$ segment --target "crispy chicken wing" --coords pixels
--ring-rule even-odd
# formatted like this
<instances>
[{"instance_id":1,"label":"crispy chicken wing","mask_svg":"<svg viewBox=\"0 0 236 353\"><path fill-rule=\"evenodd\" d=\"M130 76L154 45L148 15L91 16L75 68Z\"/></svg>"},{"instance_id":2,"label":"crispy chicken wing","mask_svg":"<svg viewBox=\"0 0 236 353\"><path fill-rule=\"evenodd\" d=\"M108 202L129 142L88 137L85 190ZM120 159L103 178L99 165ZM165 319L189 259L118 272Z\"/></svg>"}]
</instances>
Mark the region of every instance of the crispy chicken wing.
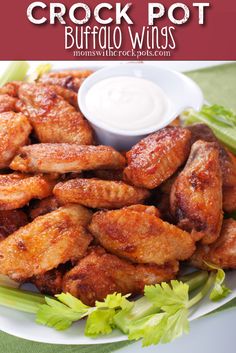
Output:
<instances>
[{"instance_id":1,"label":"crispy chicken wing","mask_svg":"<svg viewBox=\"0 0 236 353\"><path fill-rule=\"evenodd\" d=\"M201 140L209 142L216 142L218 146L219 150L220 164L221 164L223 183L223 207L224 211L229 212L236 210L236 157L223 146L216 137L212 131L207 125L203 124L196 124L188 126L188 128L192 134L192 143L198 140Z\"/></svg>"},{"instance_id":2,"label":"crispy chicken wing","mask_svg":"<svg viewBox=\"0 0 236 353\"><path fill-rule=\"evenodd\" d=\"M11 161L17 152L19 148L25 145L28 141L28 137L32 129L30 124L27 119L24 115L20 113L9 112L0 113L0 168L4 168L8 167Z\"/></svg>"},{"instance_id":3,"label":"crispy chicken wing","mask_svg":"<svg viewBox=\"0 0 236 353\"><path fill-rule=\"evenodd\" d=\"M213 244L207 245L199 245L196 251L193 255L191 259L192 265L198 268L207 269L207 266L204 261L215 265L221 268L232 269L236 269L236 220L231 219L224 220L220 236Z\"/></svg>"},{"instance_id":4,"label":"crispy chicken wing","mask_svg":"<svg viewBox=\"0 0 236 353\"><path fill-rule=\"evenodd\" d=\"M6 83L4 86L0 87L0 94L8 94L9 96L17 98L18 96L19 87L21 86L23 82L21 81L13 81Z\"/></svg>"},{"instance_id":5,"label":"crispy chicken wing","mask_svg":"<svg viewBox=\"0 0 236 353\"><path fill-rule=\"evenodd\" d=\"M128 165L124 171L124 179L137 186L144 187L152 189L158 186L172 175L184 163L188 156L190 148L190 143L191 133L186 129L178 127L167 127L145 138L136 144L127 154Z\"/></svg>"},{"instance_id":6,"label":"crispy chicken wing","mask_svg":"<svg viewBox=\"0 0 236 353\"><path fill-rule=\"evenodd\" d=\"M149 196L149 191L145 189L134 187L123 182L115 181L108 181L96 179L73 179L62 183L58 183L54 189L53 193L59 201L64 204L69 202L73 203L77 203L88 207L95 208L108 208L106 209L118 208L134 204L141 202Z\"/></svg>"},{"instance_id":7,"label":"crispy chicken wing","mask_svg":"<svg viewBox=\"0 0 236 353\"><path fill-rule=\"evenodd\" d=\"M20 208L26 205L31 199L36 198L41 199L51 195L53 188L55 185L55 180L45 176L41 175L35 175L35 176L17 173L10 174L0 175L0 210L10 210Z\"/></svg>"},{"instance_id":8,"label":"crispy chicken wing","mask_svg":"<svg viewBox=\"0 0 236 353\"><path fill-rule=\"evenodd\" d=\"M19 154L14 159L11 164L11 169L18 170L25 172L42 172L47 173L53 172L64 173L73 172L103 168L118 169L125 166L125 158L118 152L109 146L81 146L74 144L61 144L38 144L26 146L19 150Z\"/></svg>"},{"instance_id":9,"label":"crispy chicken wing","mask_svg":"<svg viewBox=\"0 0 236 353\"><path fill-rule=\"evenodd\" d=\"M176 179L172 187L171 194L171 211L173 216L177 222L179 227L190 232L196 241L202 239L202 243L208 244L214 242L219 236L223 218L222 207L222 179L219 158L219 150L216 144L202 141L198 141L193 144L189 158L184 169Z\"/></svg>"},{"instance_id":10,"label":"crispy chicken wing","mask_svg":"<svg viewBox=\"0 0 236 353\"><path fill-rule=\"evenodd\" d=\"M219 155L222 172L223 184L224 187L231 187L236 186L236 157L223 146L216 137L211 129L207 125L203 124L196 124L188 126L188 128L192 134L192 138L191 140L192 144L197 141L200 140L208 142L215 142L219 149Z\"/></svg>"},{"instance_id":11,"label":"crispy chicken wing","mask_svg":"<svg viewBox=\"0 0 236 353\"><path fill-rule=\"evenodd\" d=\"M71 90L77 93L81 85L85 78L92 74L92 71L88 70L73 70L69 71L51 72L49 73L43 74L39 80L39 82L44 84L60 86L69 90Z\"/></svg>"},{"instance_id":12,"label":"crispy chicken wing","mask_svg":"<svg viewBox=\"0 0 236 353\"><path fill-rule=\"evenodd\" d=\"M50 87L51 86L58 95L60 95L71 104L77 108L78 106L77 93L81 85L85 78L89 76L92 72L88 70L84 71L78 70L73 71L51 72L43 75L38 82L45 84Z\"/></svg>"},{"instance_id":13,"label":"crispy chicken wing","mask_svg":"<svg viewBox=\"0 0 236 353\"><path fill-rule=\"evenodd\" d=\"M6 237L14 232L21 227L27 224L28 223L28 219L26 214L21 210L10 210L6 211L0 211L0 241L6 238Z\"/></svg>"},{"instance_id":14,"label":"crispy chicken wing","mask_svg":"<svg viewBox=\"0 0 236 353\"><path fill-rule=\"evenodd\" d=\"M41 200L36 200L32 206L31 205L29 215L31 220L32 220L38 217L51 212L59 208L60 206L60 205L57 199L53 196L50 196Z\"/></svg>"},{"instance_id":15,"label":"crispy chicken wing","mask_svg":"<svg viewBox=\"0 0 236 353\"><path fill-rule=\"evenodd\" d=\"M92 144L93 140L91 128L80 112L76 111L75 108L66 101L51 88L38 84L33 84L25 83L19 87L19 97L22 103L21 109L29 118L39 140L46 143L72 143L86 145Z\"/></svg>"},{"instance_id":16,"label":"crispy chicken wing","mask_svg":"<svg viewBox=\"0 0 236 353\"><path fill-rule=\"evenodd\" d=\"M75 91L70 90L58 85L48 85L48 84L45 86L53 90L56 94L60 96L71 105L75 107L76 110L79 110L78 103L78 98L77 93L73 92Z\"/></svg>"},{"instance_id":17,"label":"crispy chicken wing","mask_svg":"<svg viewBox=\"0 0 236 353\"><path fill-rule=\"evenodd\" d=\"M145 285L154 284L173 279L178 271L178 262L175 261L165 265L161 266L146 264L133 264L114 255L107 253L103 248L95 247L90 249L89 254L79 261L77 265L66 274L63 279L63 291L68 292L82 300L85 304L93 306L96 300L102 301L107 295L116 292L124 294L132 293L133 294L138 294L142 293Z\"/></svg>"},{"instance_id":18,"label":"crispy chicken wing","mask_svg":"<svg viewBox=\"0 0 236 353\"><path fill-rule=\"evenodd\" d=\"M92 239L91 235L86 231L84 226L89 222L91 215L90 211L78 205L69 205L45 215L37 218L32 222L13 233L0 243L0 273L7 275L13 279L23 281L34 276L40 275L70 260L77 260L85 254L88 246Z\"/></svg>"},{"instance_id":19,"label":"crispy chicken wing","mask_svg":"<svg viewBox=\"0 0 236 353\"><path fill-rule=\"evenodd\" d=\"M12 111L15 111L16 109L16 105L17 99L7 94L0 94L0 113Z\"/></svg>"},{"instance_id":20,"label":"crispy chicken wing","mask_svg":"<svg viewBox=\"0 0 236 353\"><path fill-rule=\"evenodd\" d=\"M194 241L190 234L170 224L163 221L159 218L151 214L138 212L129 208L125 208L120 210L103 212L98 212L93 216L91 224L89 226L90 231L105 249L119 256L124 257L134 262L145 263L154 263L158 265L162 265L167 262L175 260L184 260L189 258L193 253L195 249Z\"/></svg>"}]
</instances>

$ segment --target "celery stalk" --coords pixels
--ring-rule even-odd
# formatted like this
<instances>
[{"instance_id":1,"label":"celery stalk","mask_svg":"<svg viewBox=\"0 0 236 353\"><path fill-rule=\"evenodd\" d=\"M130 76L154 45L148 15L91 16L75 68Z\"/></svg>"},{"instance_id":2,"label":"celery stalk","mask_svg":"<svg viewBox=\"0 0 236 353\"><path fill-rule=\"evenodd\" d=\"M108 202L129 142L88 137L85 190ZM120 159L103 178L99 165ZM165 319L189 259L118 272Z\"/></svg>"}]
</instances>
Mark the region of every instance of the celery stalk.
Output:
<instances>
[{"instance_id":1,"label":"celery stalk","mask_svg":"<svg viewBox=\"0 0 236 353\"><path fill-rule=\"evenodd\" d=\"M0 78L0 86L2 86L8 82L13 81L20 81L25 79L29 66L28 62L24 61L14 61L12 62L11 62L5 71Z\"/></svg>"},{"instance_id":2,"label":"celery stalk","mask_svg":"<svg viewBox=\"0 0 236 353\"><path fill-rule=\"evenodd\" d=\"M39 305L45 303L45 298L44 296L37 293L5 287L4 286L0 286L0 305L10 308L29 313L35 313L39 310Z\"/></svg>"}]
</instances>

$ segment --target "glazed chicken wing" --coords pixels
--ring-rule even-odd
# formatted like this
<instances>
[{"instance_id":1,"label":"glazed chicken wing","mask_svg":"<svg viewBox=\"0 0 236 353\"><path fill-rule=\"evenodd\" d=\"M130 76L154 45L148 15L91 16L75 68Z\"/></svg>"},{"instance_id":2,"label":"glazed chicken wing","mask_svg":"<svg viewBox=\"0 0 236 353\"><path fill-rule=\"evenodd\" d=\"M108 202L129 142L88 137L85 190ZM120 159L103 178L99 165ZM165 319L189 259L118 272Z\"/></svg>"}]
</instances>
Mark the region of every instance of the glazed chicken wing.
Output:
<instances>
[{"instance_id":1,"label":"glazed chicken wing","mask_svg":"<svg viewBox=\"0 0 236 353\"><path fill-rule=\"evenodd\" d=\"M19 97L22 103L20 107L22 112L26 114L30 121L40 142L51 143L72 143L85 145L92 144L93 140L91 128L80 112L76 111L75 108L66 101L54 91L51 87L47 87L43 85L24 83L19 87Z\"/></svg>"},{"instance_id":2,"label":"glazed chicken wing","mask_svg":"<svg viewBox=\"0 0 236 353\"><path fill-rule=\"evenodd\" d=\"M35 175L35 176L17 173L10 174L0 175L0 210L10 210L20 208L26 205L31 199L36 198L41 199L46 197L52 194L53 187L55 186L55 180L45 176L41 175Z\"/></svg>"},{"instance_id":3,"label":"glazed chicken wing","mask_svg":"<svg viewBox=\"0 0 236 353\"><path fill-rule=\"evenodd\" d=\"M151 189L155 188L172 175L184 163L188 156L190 148L190 143L191 133L186 129L178 127L167 127L145 138L136 144L127 154L128 165L124 171L124 179L137 186Z\"/></svg>"},{"instance_id":4,"label":"glazed chicken wing","mask_svg":"<svg viewBox=\"0 0 236 353\"><path fill-rule=\"evenodd\" d=\"M11 161L17 152L19 148L25 145L28 141L28 137L32 129L30 124L29 124L28 120L24 115L20 113L8 112L0 113L0 169L8 167Z\"/></svg>"},{"instance_id":5,"label":"glazed chicken wing","mask_svg":"<svg viewBox=\"0 0 236 353\"><path fill-rule=\"evenodd\" d=\"M90 231L103 247L112 253L125 258L134 262L143 263L154 263L158 265L162 265L167 262L175 260L184 260L189 258L193 253L195 249L194 241L190 234L170 224L163 221L159 218L151 214L138 212L128 208L124 209L104 212L98 212L93 216L91 224L89 226Z\"/></svg>"},{"instance_id":6,"label":"glazed chicken wing","mask_svg":"<svg viewBox=\"0 0 236 353\"><path fill-rule=\"evenodd\" d=\"M11 164L12 169L24 172L39 172L48 173L53 172L64 173L73 172L103 168L118 169L125 166L125 158L118 152L109 146L81 146L74 144L62 144L38 144L26 146L20 150L18 155L14 159Z\"/></svg>"},{"instance_id":7,"label":"glazed chicken wing","mask_svg":"<svg viewBox=\"0 0 236 353\"><path fill-rule=\"evenodd\" d=\"M0 241L6 238L6 237L14 232L21 227L27 224L28 223L28 219L25 213L21 210L10 210L6 211L0 211Z\"/></svg>"},{"instance_id":8,"label":"glazed chicken wing","mask_svg":"<svg viewBox=\"0 0 236 353\"><path fill-rule=\"evenodd\" d=\"M194 239L198 240L202 239L202 243L209 244L215 241L219 236L221 228L223 215L222 210L222 180L219 156L219 150L216 144L202 141L198 141L193 144L189 158L184 169L176 179L172 187L171 194L171 211L173 216L177 222L179 227L191 233Z\"/></svg>"},{"instance_id":9,"label":"glazed chicken wing","mask_svg":"<svg viewBox=\"0 0 236 353\"><path fill-rule=\"evenodd\" d=\"M73 205L62 207L55 211L37 218L32 222L13 233L0 243L0 273L19 281L23 281L34 276L40 275L70 260L77 260L85 254L88 246L92 239L91 235L85 230L84 226L89 222L91 215L89 211L82 207Z\"/></svg>"},{"instance_id":10,"label":"glazed chicken wing","mask_svg":"<svg viewBox=\"0 0 236 353\"><path fill-rule=\"evenodd\" d=\"M14 111L16 110L16 107L17 99L7 94L0 94L0 113Z\"/></svg>"},{"instance_id":11,"label":"glazed chicken wing","mask_svg":"<svg viewBox=\"0 0 236 353\"><path fill-rule=\"evenodd\" d=\"M17 98L18 96L19 89L23 82L21 81L13 81L6 83L4 86L0 87L0 95L5 94L9 95L9 96Z\"/></svg>"},{"instance_id":12,"label":"glazed chicken wing","mask_svg":"<svg viewBox=\"0 0 236 353\"><path fill-rule=\"evenodd\" d=\"M88 305L94 306L96 300L101 301L109 294L116 292L124 294L132 293L133 294L142 294L145 285L154 284L164 281L168 281L174 278L178 270L178 262L174 262L161 266L146 264L133 264L114 255L108 253L103 249L99 247L95 247L90 250L89 254L79 261L77 265L66 274L63 279L63 291L68 292L82 300L82 302Z\"/></svg>"},{"instance_id":13,"label":"glazed chicken wing","mask_svg":"<svg viewBox=\"0 0 236 353\"><path fill-rule=\"evenodd\" d=\"M219 155L222 172L223 186L227 187L236 186L236 157L223 146L216 137L211 129L207 125L203 124L194 124L187 127L191 132L192 135L191 142L193 145L196 141L200 140L208 142L215 142L219 149Z\"/></svg>"},{"instance_id":14,"label":"glazed chicken wing","mask_svg":"<svg viewBox=\"0 0 236 353\"><path fill-rule=\"evenodd\" d=\"M236 220L231 219L224 220L220 236L213 244L207 245L199 245L196 251L191 259L191 264L198 268L207 269L207 266L204 261L217 266L224 269L236 269Z\"/></svg>"},{"instance_id":15,"label":"glazed chicken wing","mask_svg":"<svg viewBox=\"0 0 236 353\"><path fill-rule=\"evenodd\" d=\"M88 207L95 208L108 208L106 209L118 208L134 204L141 202L149 196L149 191L145 189L134 187L123 182L119 181L108 181L96 179L81 179L73 179L62 183L58 183L54 189L53 192L57 199L63 204L68 203L77 203Z\"/></svg>"},{"instance_id":16,"label":"glazed chicken wing","mask_svg":"<svg viewBox=\"0 0 236 353\"><path fill-rule=\"evenodd\" d=\"M72 70L70 71L53 72L47 73L45 74L40 77L39 82L48 85L53 85L60 86L69 90L71 90L77 93L81 85L85 78L92 74L92 71L88 70Z\"/></svg>"},{"instance_id":17,"label":"glazed chicken wing","mask_svg":"<svg viewBox=\"0 0 236 353\"><path fill-rule=\"evenodd\" d=\"M229 212L236 210L236 157L230 152L222 145L220 143L212 131L207 125L203 124L195 124L188 127L192 134L192 143L196 142L197 140L201 140L209 142L213 142L217 143L219 150L220 163L222 172L223 190L223 207L224 211Z\"/></svg>"},{"instance_id":18,"label":"glazed chicken wing","mask_svg":"<svg viewBox=\"0 0 236 353\"><path fill-rule=\"evenodd\" d=\"M78 70L74 70L72 71L52 72L42 75L38 82L45 84L52 87L57 94L62 96L64 99L77 108L78 106L77 94L80 87L85 78L89 76L92 72L88 70L84 71Z\"/></svg>"}]
</instances>

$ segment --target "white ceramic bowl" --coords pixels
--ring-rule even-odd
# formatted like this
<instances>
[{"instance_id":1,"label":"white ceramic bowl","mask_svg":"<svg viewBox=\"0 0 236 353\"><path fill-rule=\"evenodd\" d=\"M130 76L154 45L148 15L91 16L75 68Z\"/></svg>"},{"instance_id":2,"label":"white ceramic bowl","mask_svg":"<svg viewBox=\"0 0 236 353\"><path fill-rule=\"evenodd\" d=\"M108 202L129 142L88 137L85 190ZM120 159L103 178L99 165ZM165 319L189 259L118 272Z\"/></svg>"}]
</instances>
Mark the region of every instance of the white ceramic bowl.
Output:
<instances>
[{"instance_id":1,"label":"white ceramic bowl","mask_svg":"<svg viewBox=\"0 0 236 353\"><path fill-rule=\"evenodd\" d=\"M98 70L88 77L83 83L80 88L78 96L79 107L94 129L98 142L105 145L110 145L119 150L127 150L138 141L145 136L158 130L166 126L172 121L186 108L192 108L196 110L200 109L203 103L203 95L199 87L191 79L184 75L175 71L161 68L155 65L140 63L123 63L125 64L111 65L110 67ZM130 131L119 129L112 127L93 116L86 105L86 100L85 98L88 91L94 84L104 79L118 76L129 76L143 78L151 81L157 84L165 93L168 96L171 103L162 121L158 122L151 126L142 130Z\"/></svg>"}]
</instances>

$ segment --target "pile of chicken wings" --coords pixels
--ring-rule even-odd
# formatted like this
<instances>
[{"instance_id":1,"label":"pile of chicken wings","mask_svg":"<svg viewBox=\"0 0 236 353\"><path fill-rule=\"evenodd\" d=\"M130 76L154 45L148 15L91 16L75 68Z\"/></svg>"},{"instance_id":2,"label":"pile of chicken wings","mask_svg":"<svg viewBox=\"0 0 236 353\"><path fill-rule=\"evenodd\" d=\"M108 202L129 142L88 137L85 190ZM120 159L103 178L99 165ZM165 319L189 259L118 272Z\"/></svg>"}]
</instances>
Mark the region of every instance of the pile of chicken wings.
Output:
<instances>
[{"instance_id":1,"label":"pile of chicken wings","mask_svg":"<svg viewBox=\"0 0 236 353\"><path fill-rule=\"evenodd\" d=\"M206 261L227 269L236 269L236 221L223 216L236 210L236 157L221 145L207 125L197 124L186 128L172 125L162 129L138 142L130 151L119 152L109 146L98 145L90 125L82 115L77 104L77 93L81 84L92 72L75 70L44 74L37 82L10 82L0 89L0 272L21 283L28 282L34 283L42 293L54 294L62 292L69 292L91 306L95 301L104 299L107 294L115 292L141 294L145 285L158 283L174 279L179 270L179 263L186 260L197 268L206 268Z\"/></svg>"}]
</instances>

